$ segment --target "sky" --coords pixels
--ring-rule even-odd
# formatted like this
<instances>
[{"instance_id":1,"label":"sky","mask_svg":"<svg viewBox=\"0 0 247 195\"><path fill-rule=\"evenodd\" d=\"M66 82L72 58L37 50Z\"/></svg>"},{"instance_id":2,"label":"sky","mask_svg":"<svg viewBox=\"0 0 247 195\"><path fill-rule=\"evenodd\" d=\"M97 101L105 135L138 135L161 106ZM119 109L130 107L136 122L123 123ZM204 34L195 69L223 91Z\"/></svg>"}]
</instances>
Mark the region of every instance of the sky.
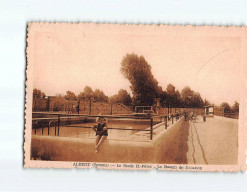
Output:
<instances>
[{"instance_id":1,"label":"sky","mask_svg":"<svg viewBox=\"0 0 247 195\"><path fill-rule=\"evenodd\" d=\"M103 90L106 95L110 96L115 94L121 89L125 89L131 94L129 81L124 78L120 71L121 62L124 56L128 53L134 53L138 55L143 55L146 60L151 66L151 71L164 91L169 83L173 84L180 92L185 86L189 86L195 91L199 92L203 99L207 99L211 102L217 105L225 101L232 105L235 100L239 101L240 79L241 39L235 36L229 36L226 34L202 33L194 32L170 31L163 27L161 31L158 27L151 26L144 28L139 28L133 25L127 27L123 25L120 27L93 25L77 25L39 25L29 29L29 34L34 38L30 40L34 43L33 80L33 87L44 91L46 95L65 94L67 90L73 91L77 95L83 90L85 86L90 86L93 90L98 89Z\"/></svg>"}]
</instances>

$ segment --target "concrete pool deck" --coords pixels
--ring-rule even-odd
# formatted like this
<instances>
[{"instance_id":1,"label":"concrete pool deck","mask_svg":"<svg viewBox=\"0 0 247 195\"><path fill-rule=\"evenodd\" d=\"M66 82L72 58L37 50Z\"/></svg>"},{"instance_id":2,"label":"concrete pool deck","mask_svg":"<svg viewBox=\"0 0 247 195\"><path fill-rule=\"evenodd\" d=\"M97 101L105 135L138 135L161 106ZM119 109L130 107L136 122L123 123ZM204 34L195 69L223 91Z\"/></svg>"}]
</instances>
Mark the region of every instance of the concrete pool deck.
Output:
<instances>
[{"instance_id":1,"label":"concrete pool deck","mask_svg":"<svg viewBox=\"0 0 247 195\"><path fill-rule=\"evenodd\" d=\"M46 136L32 135L32 149L38 148L39 153L43 153L48 151L52 155L52 160L65 161L97 162L118 162L125 163L158 163L164 160L165 156L161 155L168 148L168 146L172 141L176 134L179 130L184 120L182 117L180 120L176 121L166 129L164 123L154 130L154 135L153 140L149 140L150 134L149 132L138 132L132 137L141 137L137 140L129 139L130 140L122 139L107 139L103 144L100 149L99 154L94 152L95 141L95 137L83 138L60 137L52 136ZM141 139L143 136L149 139L145 140Z\"/></svg>"},{"instance_id":2,"label":"concrete pool deck","mask_svg":"<svg viewBox=\"0 0 247 195\"><path fill-rule=\"evenodd\" d=\"M205 119L207 120L204 123L202 117L198 117L195 122L190 122L189 132L188 139L188 150L187 154L188 164L209 164L213 165L232 164L232 165L237 164L238 156L238 120L236 119L227 118L218 116L213 116L215 117Z\"/></svg>"},{"instance_id":3,"label":"concrete pool deck","mask_svg":"<svg viewBox=\"0 0 247 195\"><path fill-rule=\"evenodd\" d=\"M165 128L164 123L153 131L153 140L149 140L150 135L149 132L138 132L132 135L133 137L127 140L126 138L120 139L109 138L103 143L99 153L94 153L95 137L87 137L89 138L46 136L32 135L32 150L38 150L39 156L43 153L49 153L51 157L51 160L58 161L89 162L129 163L143 163L166 164L187 164L216 165L220 164L227 165L233 165L237 163L238 157L238 120L215 116L211 118L207 118L206 122L203 122L202 117L198 116L195 122L187 121L182 118L175 122L166 129Z\"/></svg>"}]
</instances>

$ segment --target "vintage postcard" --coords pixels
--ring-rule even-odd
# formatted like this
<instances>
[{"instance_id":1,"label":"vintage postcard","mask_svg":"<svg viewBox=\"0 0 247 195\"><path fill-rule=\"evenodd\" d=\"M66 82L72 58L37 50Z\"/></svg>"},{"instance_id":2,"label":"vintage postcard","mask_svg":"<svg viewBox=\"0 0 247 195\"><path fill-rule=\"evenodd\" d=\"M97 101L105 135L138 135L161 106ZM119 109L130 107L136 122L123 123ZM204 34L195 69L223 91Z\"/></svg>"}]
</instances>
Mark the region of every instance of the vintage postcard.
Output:
<instances>
[{"instance_id":1,"label":"vintage postcard","mask_svg":"<svg viewBox=\"0 0 247 195\"><path fill-rule=\"evenodd\" d=\"M146 170L153 169L175 171L226 171L233 172L246 170L247 126L247 27L145 25L79 23L75 24L65 23L29 23L27 27L27 54L26 85L24 163L24 167L45 168L85 168Z\"/></svg>"}]
</instances>

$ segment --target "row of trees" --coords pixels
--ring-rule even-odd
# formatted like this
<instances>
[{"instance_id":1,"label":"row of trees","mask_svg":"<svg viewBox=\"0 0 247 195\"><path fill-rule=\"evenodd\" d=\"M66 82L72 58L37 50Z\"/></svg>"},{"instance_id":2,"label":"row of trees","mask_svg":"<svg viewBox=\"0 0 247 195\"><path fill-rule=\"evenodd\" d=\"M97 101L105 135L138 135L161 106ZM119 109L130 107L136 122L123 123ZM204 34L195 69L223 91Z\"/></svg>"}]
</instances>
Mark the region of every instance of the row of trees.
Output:
<instances>
[{"instance_id":1,"label":"row of trees","mask_svg":"<svg viewBox=\"0 0 247 195\"><path fill-rule=\"evenodd\" d=\"M160 98L162 106L167 107L201 107L205 105L205 103L198 92L193 91L190 87L186 87L180 92L176 89L174 85L170 84L167 85L166 90L163 90L161 86L158 85L158 81L154 77L151 71L151 67L148 63L143 56L138 56L133 53L132 54L128 54L124 57L122 61L120 70L123 75L130 83L130 88L132 92L133 98L132 96L132 101L134 105L149 105L149 106L153 105L156 98Z\"/></svg>"},{"instance_id":2,"label":"row of trees","mask_svg":"<svg viewBox=\"0 0 247 195\"><path fill-rule=\"evenodd\" d=\"M110 97L106 96L102 90L96 89L93 91L91 87L87 86L86 86L82 92L81 92L77 95L76 96L74 92L68 90L67 92L66 90L66 95L62 95L60 94L56 96L64 98L68 100L88 99L92 99L98 101L116 103L122 103L126 105L131 105L132 103L132 99L130 95L126 90L122 89L121 88L117 94ZM44 98L46 97L45 93L38 89L34 89L33 92L33 98Z\"/></svg>"},{"instance_id":3,"label":"row of trees","mask_svg":"<svg viewBox=\"0 0 247 195\"><path fill-rule=\"evenodd\" d=\"M226 102L224 102L219 106L224 107L224 112L227 113L239 113L239 104L236 100L235 103L231 106Z\"/></svg>"},{"instance_id":4,"label":"row of trees","mask_svg":"<svg viewBox=\"0 0 247 195\"><path fill-rule=\"evenodd\" d=\"M69 100L84 99L92 99L99 101L109 102L114 103L122 103L126 105L138 105L149 106L154 105L156 99L159 98L162 107L191 107L196 108L212 104L207 100L203 100L199 92L194 91L188 86L182 89L181 92L177 89L172 84L168 84L164 91L161 86L159 86L158 82L154 77L151 71L151 65L147 62L143 56L139 56L133 53L131 54L126 54L123 58L121 64L120 71L124 77L130 82L130 87L132 94L132 98L126 90L120 89L118 93L110 97L106 96L102 90L97 89L93 90L90 86L86 86L83 91L78 94L80 95L75 95L75 93L71 91L67 91L65 96L62 97ZM237 112L239 106L237 102L231 107L225 101L220 105L224 107L226 112ZM34 89L34 97L41 98L45 97L44 93L37 89Z\"/></svg>"},{"instance_id":5,"label":"row of trees","mask_svg":"<svg viewBox=\"0 0 247 195\"><path fill-rule=\"evenodd\" d=\"M45 93L40 90L35 88L33 91L33 98L45 98L46 97Z\"/></svg>"}]
</instances>

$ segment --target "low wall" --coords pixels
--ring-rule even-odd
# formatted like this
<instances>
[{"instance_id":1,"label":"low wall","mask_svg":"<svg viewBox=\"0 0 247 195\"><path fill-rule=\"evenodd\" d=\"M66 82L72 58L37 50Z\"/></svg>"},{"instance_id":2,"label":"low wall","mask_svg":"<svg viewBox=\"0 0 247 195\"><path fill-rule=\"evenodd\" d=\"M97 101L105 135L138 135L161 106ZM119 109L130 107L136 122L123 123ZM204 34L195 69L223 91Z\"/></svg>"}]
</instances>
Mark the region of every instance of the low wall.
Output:
<instances>
[{"instance_id":1,"label":"low wall","mask_svg":"<svg viewBox=\"0 0 247 195\"><path fill-rule=\"evenodd\" d=\"M154 144L153 148L155 149L154 151L154 155L155 163L169 163L173 161L174 161L172 152L173 153L177 151L174 151L174 148L178 149L179 147L179 140L177 140L178 138L179 132L181 129L181 127L185 121L184 122L184 118L182 118L180 119L166 130L162 132L157 136L154 138L153 143Z\"/></svg>"},{"instance_id":2,"label":"low wall","mask_svg":"<svg viewBox=\"0 0 247 195\"><path fill-rule=\"evenodd\" d=\"M153 140L147 141L135 141L117 140L109 139L104 142L100 149L99 153L94 153L95 139L85 138L56 137L52 136L41 136L33 135L31 145L32 150L31 153L33 158L44 160L69 161L93 162L136 163L164 163L169 156L169 145L175 142L176 135L184 121L182 117L172 125L165 129L157 135L155 135Z\"/></svg>"}]
</instances>

